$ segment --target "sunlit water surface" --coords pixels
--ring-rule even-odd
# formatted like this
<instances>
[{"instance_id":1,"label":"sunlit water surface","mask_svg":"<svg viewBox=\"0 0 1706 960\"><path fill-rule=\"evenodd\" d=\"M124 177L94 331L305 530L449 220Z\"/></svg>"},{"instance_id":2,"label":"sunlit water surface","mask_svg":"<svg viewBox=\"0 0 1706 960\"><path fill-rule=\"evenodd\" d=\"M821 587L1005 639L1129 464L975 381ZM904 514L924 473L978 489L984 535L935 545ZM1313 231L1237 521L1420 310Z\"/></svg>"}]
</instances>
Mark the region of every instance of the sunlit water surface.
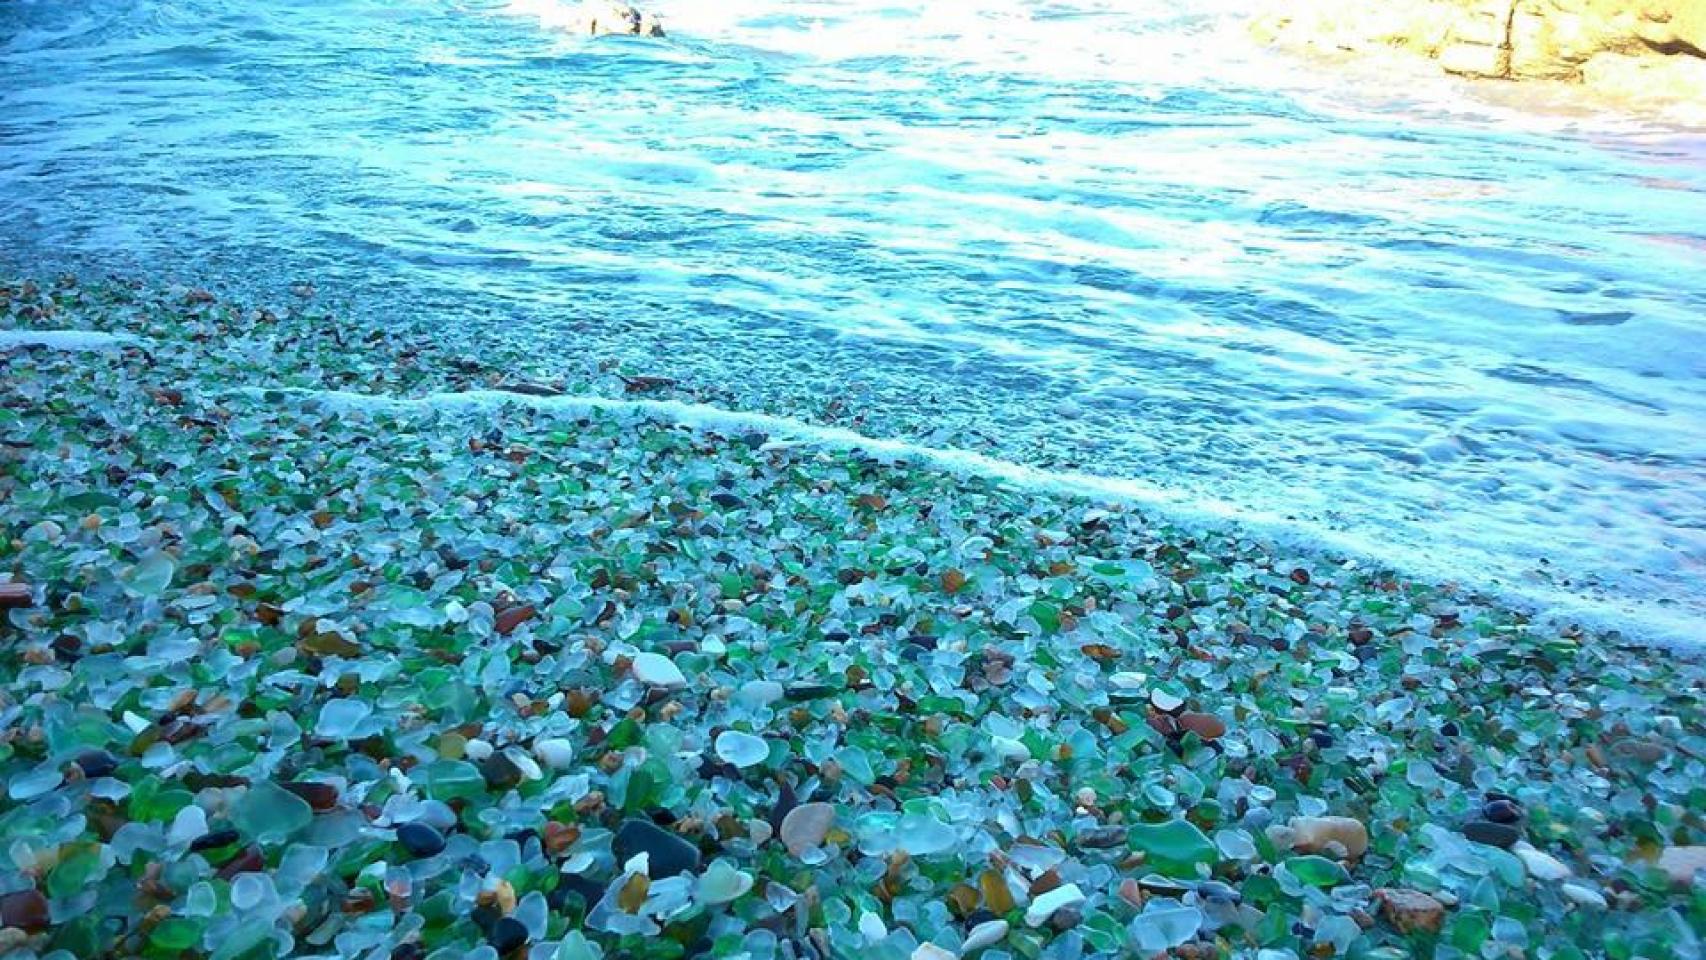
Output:
<instances>
[{"instance_id":1,"label":"sunlit water surface","mask_svg":"<svg viewBox=\"0 0 1706 960\"><path fill-rule=\"evenodd\" d=\"M1463 101L1449 82L1420 75L1318 75L1249 49L1222 10L1238 3L657 0L673 35L667 42L572 37L555 5L393 0L5 0L0 18L0 267L33 273L70 268L155 276L271 295L304 278L371 315L423 323L471 345L521 339L544 368L615 358L718 389L725 405L848 422L865 432L1123 479L1187 514L1216 509L1356 548L1428 574L1505 588L1687 642L1706 619L1706 141L1685 133L1585 117L1539 120Z\"/></svg>"}]
</instances>

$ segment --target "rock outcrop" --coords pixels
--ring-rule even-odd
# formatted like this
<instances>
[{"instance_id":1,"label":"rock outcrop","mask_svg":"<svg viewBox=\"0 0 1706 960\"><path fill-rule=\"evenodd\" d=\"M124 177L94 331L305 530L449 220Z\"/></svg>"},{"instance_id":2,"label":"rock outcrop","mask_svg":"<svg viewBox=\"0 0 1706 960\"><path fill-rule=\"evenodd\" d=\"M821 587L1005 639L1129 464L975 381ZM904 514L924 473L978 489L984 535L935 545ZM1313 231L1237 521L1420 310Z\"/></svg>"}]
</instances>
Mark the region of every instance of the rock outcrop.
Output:
<instances>
[{"instance_id":1,"label":"rock outcrop","mask_svg":"<svg viewBox=\"0 0 1706 960\"><path fill-rule=\"evenodd\" d=\"M1287 3L1257 17L1252 27L1259 39L1287 48L1333 54L1378 55L1403 50L1433 59L1448 73L1477 78L1509 80L1543 80L1582 84L1621 99L1706 99L1706 0L1380 0L1316 0L1310 3Z\"/></svg>"},{"instance_id":2,"label":"rock outcrop","mask_svg":"<svg viewBox=\"0 0 1706 960\"><path fill-rule=\"evenodd\" d=\"M582 28L581 32L594 36L613 35L630 35L656 37L665 36L663 26L654 16L642 13L634 7L616 0L584 0L579 19Z\"/></svg>"}]
</instances>

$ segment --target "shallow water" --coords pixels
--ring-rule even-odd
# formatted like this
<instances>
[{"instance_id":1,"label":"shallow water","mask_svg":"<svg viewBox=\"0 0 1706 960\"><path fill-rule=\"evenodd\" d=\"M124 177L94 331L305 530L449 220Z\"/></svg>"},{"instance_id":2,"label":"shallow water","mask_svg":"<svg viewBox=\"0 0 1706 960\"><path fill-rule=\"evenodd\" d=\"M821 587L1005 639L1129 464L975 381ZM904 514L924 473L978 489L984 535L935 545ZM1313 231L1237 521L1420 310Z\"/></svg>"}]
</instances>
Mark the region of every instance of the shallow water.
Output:
<instances>
[{"instance_id":1,"label":"shallow water","mask_svg":"<svg viewBox=\"0 0 1706 960\"><path fill-rule=\"evenodd\" d=\"M1186 514L1206 505L1362 549L1415 570L1555 598L1674 640L1694 637L1706 608L1706 138L1625 121L1532 118L1462 101L1452 83L1421 76L1323 77L1247 48L1218 3L655 2L673 31L668 42L570 37L550 3L22 0L0 5L0 267L35 273L66 268L139 273L272 295L299 278L362 310L480 344L526 342L542 370L613 358L714 388L724 405L837 420L858 430L1110 478L1169 497Z\"/></svg>"}]
</instances>

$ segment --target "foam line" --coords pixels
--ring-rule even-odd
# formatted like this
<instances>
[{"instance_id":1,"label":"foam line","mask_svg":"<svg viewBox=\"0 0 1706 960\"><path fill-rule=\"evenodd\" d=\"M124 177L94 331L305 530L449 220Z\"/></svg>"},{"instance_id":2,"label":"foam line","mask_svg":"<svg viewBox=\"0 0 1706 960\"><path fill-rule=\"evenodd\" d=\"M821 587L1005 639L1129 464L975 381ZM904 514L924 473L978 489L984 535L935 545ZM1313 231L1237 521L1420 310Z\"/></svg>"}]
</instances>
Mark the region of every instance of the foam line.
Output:
<instances>
[{"instance_id":1,"label":"foam line","mask_svg":"<svg viewBox=\"0 0 1706 960\"><path fill-rule=\"evenodd\" d=\"M993 480L1028 492L1101 500L1149 509L1159 517L1185 527L1246 534L1304 554L1331 554L1364 569L1387 570L1433 584L1451 583L1532 616L1542 626L1576 625L1602 632L1614 631L1642 645L1694 652L1706 645L1700 623L1685 614L1651 603L1616 599L1594 600L1539 585L1513 585L1439 558L1439 553L1377 543L1345 533L1310 528L1296 520L1240 508L1215 499L1182 499L1177 493L1139 479L1047 470L960 449L928 447L902 440L869 437L845 428L815 425L784 417L667 400L571 396L540 397L496 390L436 393L406 399L332 390L244 388L236 392L252 396L280 393L314 399L334 409L447 412L491 412L507 407L527 407L563 416L603 415L630 421L650 421L727 434L762 433L768 436L767 449L802 447L828 452L859 451L882 460L931 468L956 476Z\"/></svg>"},{"instance_id":2,"label":"foam line","mask_svg":"<svg viewBox=\"0 0 1706 960\"><path fill-rule=\"evenodd\" d=\"M115 349L135 342L133 337L127 335L85 330L0 330L0 349L34 346L70 351L102 350Z\"/></svg>"}]
</instances>

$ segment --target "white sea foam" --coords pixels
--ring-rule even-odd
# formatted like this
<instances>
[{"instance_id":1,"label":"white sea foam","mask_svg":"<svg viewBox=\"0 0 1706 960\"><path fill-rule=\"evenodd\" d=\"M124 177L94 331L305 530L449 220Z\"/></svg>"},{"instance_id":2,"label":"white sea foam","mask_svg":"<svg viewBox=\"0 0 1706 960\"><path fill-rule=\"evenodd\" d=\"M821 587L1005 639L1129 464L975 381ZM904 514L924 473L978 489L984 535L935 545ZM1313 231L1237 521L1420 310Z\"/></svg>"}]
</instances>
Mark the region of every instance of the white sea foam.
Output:
<instances>
[{"instance_id":1,"label":"white sea foam","mask_svg":"<svg viewBox=\"0 0 1706 960\"><path fill-rule=\"evenodd\" d=\"M127 335L85 330L0 330L0 349L34 346L70 351L106 350L115 349L134 342L134 338Z\"/></svg>"},{"instance_id":2,"label":"white sea foam","mask_svg":"<svg viewBox=\"0 0 1706 960\"><path fill-rule=\"evenodd\" d=\"M540 397L496 390L436 393L408 399L342 391L247 388L237 392L252 396L273 392L311 398L333 409L476 413L523 406L565 417L612 416L624 421L648 421L729 435L763 433L768 449L801 448L832 452L859 451L883 461L940 470L956 476L993 480L1016 489L1041 495L1081 497L1134 506L1182 527L1234 533L1261 539L1301 555L1330 555L1363 569L1385 569L1438 584L1449 584L1530 614L1539 624L1555 627L1574 625L1601 631L1616 631L1633 642L1679 650L1698 650L1706 643L1697 620L1680 611L1613 595L1590 597L1543 585L1509 583L1479 572L1475 558L1432 544L1377 543L1361 536L1317 528L1277 514L1254 511L1213 499L1180 497L1179 493L1139 479L1044 469L965 450L936 448L902 440L872 437L841 427L816 425L785 417L677 401L579 396Z\"/></svg>"}]
</instances>

